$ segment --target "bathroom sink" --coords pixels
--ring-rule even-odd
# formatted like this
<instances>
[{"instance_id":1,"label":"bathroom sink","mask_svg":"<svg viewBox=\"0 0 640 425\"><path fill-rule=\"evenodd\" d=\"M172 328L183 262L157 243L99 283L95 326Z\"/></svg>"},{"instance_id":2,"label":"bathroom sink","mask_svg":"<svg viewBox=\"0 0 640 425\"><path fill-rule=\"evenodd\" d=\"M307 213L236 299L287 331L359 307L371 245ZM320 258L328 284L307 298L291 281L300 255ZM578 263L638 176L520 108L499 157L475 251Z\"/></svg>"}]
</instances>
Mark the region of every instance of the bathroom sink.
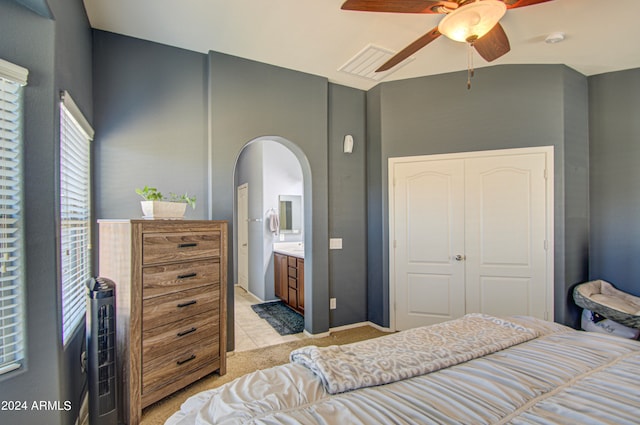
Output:
<instances>
[{"instance_id":1,"label":"bathroom sink","mask_svg":"<svg viewBox=\"0 0 640 425\"><path fill-rule=\"evenodd\" d=\"M298 257L303 258L304 256L304 245L300 242L284 242L280 243L273 243L273 251L284 254Z\"/></svg>"}]
</instances>

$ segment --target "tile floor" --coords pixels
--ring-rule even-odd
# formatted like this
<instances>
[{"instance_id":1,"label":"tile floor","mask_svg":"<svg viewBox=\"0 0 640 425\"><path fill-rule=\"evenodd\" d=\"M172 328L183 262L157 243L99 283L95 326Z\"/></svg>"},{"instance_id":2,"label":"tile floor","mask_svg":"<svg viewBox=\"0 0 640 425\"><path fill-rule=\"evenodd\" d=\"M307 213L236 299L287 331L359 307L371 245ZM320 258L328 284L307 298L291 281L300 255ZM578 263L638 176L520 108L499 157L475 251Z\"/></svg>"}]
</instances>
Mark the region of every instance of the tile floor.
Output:
<instances>
[{"instance_id":1,"label":"tile floor","mask_svg":"<svg viewBox=\"0 0 640 425\"><path fill-rule=\"evenodd\" d=\"M282 336L263 319L262 319L252 310L251 305L262 302L260 300L240 287L236 285L234 289L235 301L235 352L246 351L256 349L263 347L306 338L303 333Z\"/></svg>"}]
</instances>

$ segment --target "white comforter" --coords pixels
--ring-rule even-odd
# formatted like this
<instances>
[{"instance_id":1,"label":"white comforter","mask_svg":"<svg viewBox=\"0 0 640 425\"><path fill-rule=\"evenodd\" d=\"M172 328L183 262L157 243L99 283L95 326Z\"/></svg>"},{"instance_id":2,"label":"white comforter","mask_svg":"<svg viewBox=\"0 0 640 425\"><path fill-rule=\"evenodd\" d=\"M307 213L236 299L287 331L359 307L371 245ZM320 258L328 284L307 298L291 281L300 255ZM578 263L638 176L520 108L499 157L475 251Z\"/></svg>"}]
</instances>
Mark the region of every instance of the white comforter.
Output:
<instances>
[{"instance_id":1,"label":"white comforter","mask_svg":"<svg viewBox=\"0 0 640 425\"><path fill-rule=\"evenodd\" d=\"M628 424L640 424L640 342L607 335L574 331L561 326L529 319L518 319L522 324L540 333L540 337L500 351L434 372L395 382L332 395L326 390L318 376L304 366L292 363L249 374L219 388L203 392L187 400L179 411L166 421L167 425L207 424L465 424Z\"/></svg>"}]
</instances>

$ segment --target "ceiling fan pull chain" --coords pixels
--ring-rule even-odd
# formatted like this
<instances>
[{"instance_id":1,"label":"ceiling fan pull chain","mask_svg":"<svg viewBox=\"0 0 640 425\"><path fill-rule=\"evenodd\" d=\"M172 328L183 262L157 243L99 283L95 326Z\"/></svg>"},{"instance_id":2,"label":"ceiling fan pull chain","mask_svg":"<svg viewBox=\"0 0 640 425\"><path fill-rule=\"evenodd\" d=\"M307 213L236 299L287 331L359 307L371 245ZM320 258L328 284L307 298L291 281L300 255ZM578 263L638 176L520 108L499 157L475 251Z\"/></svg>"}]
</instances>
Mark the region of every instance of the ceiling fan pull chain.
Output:
<instances>
[{"instance_id":1,"label":"ceiling fan pull chain","mask_svg":"<svg viewBox=\"0 0 640 425\"><path fill-rule=\"evenodd\" d=\"M471 79L474 75L473 54L473 47L472 43L467 43L468 47L468 74L467 85L467 89L470 90L471 86Z\"/></svg>"}]
</instances>

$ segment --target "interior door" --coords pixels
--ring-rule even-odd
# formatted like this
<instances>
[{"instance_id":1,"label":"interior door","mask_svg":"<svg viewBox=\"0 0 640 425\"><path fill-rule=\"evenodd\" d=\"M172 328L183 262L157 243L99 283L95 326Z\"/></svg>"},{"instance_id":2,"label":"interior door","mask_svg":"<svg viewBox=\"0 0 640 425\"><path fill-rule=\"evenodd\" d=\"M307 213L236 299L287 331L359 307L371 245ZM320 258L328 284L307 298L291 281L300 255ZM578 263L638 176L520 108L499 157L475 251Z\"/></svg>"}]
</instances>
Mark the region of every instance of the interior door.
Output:
<instances>
[{"instance_id":1,"label":"interior door","mask_svg":"<svg viewBox=\"0 0 640 425\"><path fill-rule=\"evenodd\" d=\"M437 161L401 162L394 165L393 235L395 239L393 248L395 276L395 329L400 330L440 322L462 316L465 311L464 263L462 259L464 252L464 160L444 160Z\"/></svg>"},{"instance_id":2,"label":"interior door","mask_svg":"<svg viewBox=\"0 0 640 425\"><path fill-rule=\"evenodd\" d=\"M466 238L465 242L466 266L466 300L467 312L480 312L493 315L505 315L524 314L544 319L546 312L546 181L545 173L546 161L544 152L520 155L496 156L467 159L465 163L465 216Z\"/></svg>"},{"instance_id":3,"label":"interior door","mask_svg":"<svg viewBox=\"0 0 640 425\"><path fill-rule=\"evenodd\" d=\"M552 163L552 155L547 147L477 153L427 156L391 161L390 218L392 244L390 248L390 282L394 328L399 330L441 322L472 312L500 315L522 314L551 320L553 308L553 243L547 240L553 227L552 202L552 186L547 179L551 172L546 163Z\"/></svg>"},{"instance_id":4,"label":"interior door","mask_svg":"<svg viewBox=\"0 0 640 425\"><path fill-rule=\"evenodd\" d=\"M248 291L248 218L248 183L240 185L237 189L237 204L238 245L238 285Z\"/></svg>"}]
</instances>

